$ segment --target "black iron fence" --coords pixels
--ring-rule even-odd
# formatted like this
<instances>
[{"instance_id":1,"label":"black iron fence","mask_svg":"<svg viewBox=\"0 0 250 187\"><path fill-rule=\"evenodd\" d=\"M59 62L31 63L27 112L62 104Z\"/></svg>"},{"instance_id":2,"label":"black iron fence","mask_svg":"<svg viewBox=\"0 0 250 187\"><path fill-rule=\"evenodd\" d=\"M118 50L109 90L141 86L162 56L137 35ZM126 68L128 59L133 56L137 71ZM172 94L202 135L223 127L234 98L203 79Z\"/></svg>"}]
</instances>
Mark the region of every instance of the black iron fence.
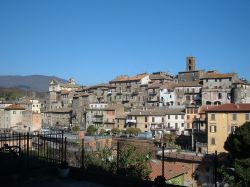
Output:
<instances>
[{"instance_id":1,"label":"black iron fence","mask_svg":"<svg viewBox=\"0 0 250 187\"><path fill-rule=\"evenodd\" d=\"M6 133L0 134L0 161L1 169L0 174L8 175L12 173L28 170L35 168L43 167L46 164L57 164L62 162L64 153L63 147L64 143L64 137L62 131L55 131L57 132L45 133Z\"/></svg>"}]
</instances>

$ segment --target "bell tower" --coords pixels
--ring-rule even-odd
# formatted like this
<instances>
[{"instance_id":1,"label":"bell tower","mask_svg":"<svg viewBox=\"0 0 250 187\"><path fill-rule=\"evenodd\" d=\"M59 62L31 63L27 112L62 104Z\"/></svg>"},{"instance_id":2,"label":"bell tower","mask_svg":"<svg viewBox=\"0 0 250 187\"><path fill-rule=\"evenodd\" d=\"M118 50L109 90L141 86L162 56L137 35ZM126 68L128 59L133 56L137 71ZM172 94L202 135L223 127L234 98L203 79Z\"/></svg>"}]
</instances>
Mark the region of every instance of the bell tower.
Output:
<instances>
[{"instance_id":1,"label":"bell tower","mask_svg":"<svg viewBox=\"0 0 250 187\"><path fill-rule=\"evenodd\" d=\"M186 71L190 72L191 71L195 71L196 70L196 66L195 57L187 57L186 60Z\"/></svg>"}]
</instances>

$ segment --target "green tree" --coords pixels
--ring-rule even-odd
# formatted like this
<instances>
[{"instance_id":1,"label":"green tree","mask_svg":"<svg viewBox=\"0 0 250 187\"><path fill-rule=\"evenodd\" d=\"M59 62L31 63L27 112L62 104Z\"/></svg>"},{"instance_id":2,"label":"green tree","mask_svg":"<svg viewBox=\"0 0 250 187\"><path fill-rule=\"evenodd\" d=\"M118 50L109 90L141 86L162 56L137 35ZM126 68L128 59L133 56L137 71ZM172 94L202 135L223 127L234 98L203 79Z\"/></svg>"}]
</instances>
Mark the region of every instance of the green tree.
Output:
<instances>
[{"instance_id":1,"label":"green tree","mask_svg":"<svg viewBox=\"0 0 250 187\"><path fill-rule=\"evenodd\" d=\"M130 135L137 135L142 131L138 128L130 127L128 129L127 127L126 133Z\"/></svg>"},{"instance_id":2,"label":"green tree","mask_svg":"<svg viewBox=\"0 0 250 187\"><path fill-rule=\"evenodd\" d=\"M250 187L250 122L247 122L237 129L234 133L230 134L226 141L224 145L225 150L227 150L233 159L232 167L234 168L234 172L233 174L235 178L231 181L234 181L234 184L230 184L233 186ZM224 180L226 180L226 176L228 172L224 173Z\"/></svg>"},{"instance_id":3,"label":"green tree","mask_svg":"<svg viewBox=\"0 0 250 187\"><path fill-rule=\"evenodd\" d=\"M163 135L163 139L164 143L171 144L175 144L176 136L176 134L172 133L170 134L165 134Z\"/></svg>"},{"instance_id":4,"label":"green tree","mask_svg":"<svg viewBox=\"0 0 250 187\"><path fill-rule=\"evenodd\" d=\"M148 166L147 162L150 156L150 154L149 150L145 149L140 149L135 147L135 146L125 143L127 144L122 145L119 151L119 169L121 174L124 175L138 178L143 179L148 179L149 175L151 171Z\"/></svg>"},{"instance_id":5,"label":"green tree","mask_svg":"<svg viewBox=\"0 0 250 187\"><path fill-rule=\"evenodd\" d=\"M94 125L90 125L87 129L87 133L92 136L96 135L97 131L97 129Z\"/></svg>"},{"instance_id":6,"label":"green tree","mask_svg":"<svg viewBox=\"0 0 250 187\"><path fill-rule=\"evenodd\" d=\"M111 132L113 135L117 135L120 134L120 129L118 128L113 128L111 131Z\"/></svg>"},{"instance_id":7,"label":"green tree","mask_svg":"<svg viewBox=\"0 0 250 187\"><path fill-rule=\"evenodd\" d=\"M99 135L103 135L102 136L106 134L106 130L105 129L101 129L99 133Z\"/></svg>"},{"instance_id":8,"label":"green tree","mask_svg":"<svg viewBox=\"0 0 250 187\"><path fill-rule=\"evenodd\" d=\"M72 131L75 132L81 131L80 130L80 126L78 125L76 125L72 127Z\"/></svg>"}]
</instances>

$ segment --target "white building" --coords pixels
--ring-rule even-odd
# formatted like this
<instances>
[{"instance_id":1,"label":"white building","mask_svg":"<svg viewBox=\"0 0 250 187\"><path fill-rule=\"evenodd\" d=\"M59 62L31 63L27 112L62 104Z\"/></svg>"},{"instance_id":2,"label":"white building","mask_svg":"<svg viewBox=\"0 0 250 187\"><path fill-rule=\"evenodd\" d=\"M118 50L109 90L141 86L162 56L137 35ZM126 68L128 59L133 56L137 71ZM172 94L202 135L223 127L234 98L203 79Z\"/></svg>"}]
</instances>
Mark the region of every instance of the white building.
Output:
<instances>
[{"instance_id":1,"label":"white building","mask_svg":"<svg viewBox=\"0 0 250 187\"><path fill-rule=\"evenodd\" d=\"M168 84L170 83L163 85L160 90L160 104L161 108L163 106L174 106L175 102L175 95L173 87L173 84Z\"/></svg>"},{"instance_id":2,"label":"white building","mask_svg":"<svg viewBox=\"0 0 250 187\"><path fill-rule=\"evenodd\" d=\"M176 108L177 109L173 108L166 110L166 119L165 128L168 133L174 132L178 135L185 135L188 133L186 132L185 131L185 113L184 109Z\"/></svg>"}]
</instances>

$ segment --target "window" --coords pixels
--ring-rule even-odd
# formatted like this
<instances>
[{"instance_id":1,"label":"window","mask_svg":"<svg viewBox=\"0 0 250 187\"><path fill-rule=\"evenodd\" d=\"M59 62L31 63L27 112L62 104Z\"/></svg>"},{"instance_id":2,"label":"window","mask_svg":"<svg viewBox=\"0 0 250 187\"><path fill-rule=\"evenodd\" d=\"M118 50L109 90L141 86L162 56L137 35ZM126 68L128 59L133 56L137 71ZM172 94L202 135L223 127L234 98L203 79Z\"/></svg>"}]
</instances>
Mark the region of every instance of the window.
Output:
<instances>
[{"instance_id":1,"label":"window","mask_svg":"<svg viewBox=\"0 0 250 187\"><path fill-rule=\"evenodd\" d=\"M152 117L152 122L155 122L155 117Z\"/></svg>"},{"instance_id":2,"label":"window","mask_svg":"<svg viewBox=\"0 0 250 187\"><path fill-rule=\"evenodd\" d=\"M170 128L170 123L168 123L168 128Z\"/></svg>"},{"instance_id":3,"label":"window","mask_svg":"<svg viewBox=\"0 0 250 187\"><path fill-rule=\"evenodd\" d=\"M184 119L184 115L182 115L181 118Z\"/></svg>"},{"instance_id":4,"label":"window","mask_svg":"<svg viewBox=\"0 0 250 187\"><path fill-rule=\"evenodd\" d=\"M237 120L237 114L233 113L235 114L232 114L232 120L235 121Z\"/></svg>"},{"instance_id":5,"label":"window","mask_svg":"<svg viewBox=\"0 0 250 187\"><path fill-rule=\"evenodd\" d=\"M211 145L215 145L216 141L215 143L215 138L211 138Z\"/></svg>"},{"instance_id":6,"label":"window","mask_svg":"<svg viewBox=\"0 0 250 187\"><path fill-rule=\"evenodd\" d=\"M250 114L245 114L245 120L248 121L250 120Z\"/></svg>"},{"instance_id":7,"label":"window","mask_svg":"<svg viewBox=\"0 0 250 187\"><path fill-rule=\"evenodd\" d=\"M178 115L175 115L175 119L177 120L178 119Z\"/></svg>"},{"instance_id":8,"label":"window","mask_svg":"<svg viewBox=\"0 0 250 187\"><path fill-rule=\"evenodd\" d=\"M187 120L191 119L190 118L189 114L188 116L187 114Z\"/></svg>"},{"instance_id":9,"label":"window","mask_svg":"<svg viewBox=\"0 0 250 187\"><path fill-rule=\"evenodd\" d=\"M164 117L162 117L162 123L164 123Z\"/></svg>"},{"instance_id":10,"label":"window","mask_svg":"<svg viewBox=\"0 0 250 187\"><path fill-rule=\"evenodd\" d=\"M170 119L170 115L168 115L168 119Z\"/></svg>"},{"instance_id":11,"label":"window","mask_svg":"<svg viewBox=\"0 0 250 187\"><path fill-rule=\"evenodd\" d=\"M216 125L211 125L210 127L210 131L211 133L215 133L216 131Z\"/></svg>"},{"instance_id":12,"label":"window","mask_svg":"<svg viewBox=\"0 0 250 187\"><path fill-rule=\"evenodd\" d=\"M216 119L215 118L215 114L211 114L211 120L215 121Z\"/></svg>"},{"instance_id":13,"label":"window","mask_svg":"<svg viewBox=\"0 0 250 187\"><path fill-rule=\"evenodd\" d=\"M233 125L231 127L231 133L234 134L236 130L238 127L239 126Z\"/></svg>"},{"instance_id":14,"label":"window","mask_svg":"<svg viewBox=\"0 0 250 187\"><path fill-rule=\"evenodd\" d=\"M13 114L16 114L16 111L13 111Z\"/></svg>"},{"instance_id":15,"label":"window","mask_svg":"<svg viewBox=\"0 0 250 187\"><path fill-rule=\"evenodd\" d=\"M177 131L178 127L178 123L175 123L175 128Z\"/></svg>"},{"instance_id":16,"label":"window","mask_svg":"<svg viewBox=\"0 0 250 187\"><path fill-rule=\"evenodd\" d=\"M184 127L184 123L182 123L181 126Z\"/></svg>"},{"instance_id":17,"label":"window","mask_svg":"<svg viewBox=\"0 0 250 187\"><path fill-rule=\"evenodd\" d=\"M222 99L222 94L220 93L218 93L218 99Z\"/></svg>"},{"instance_id":18,"label":"window","mask_svg":"<svg viewBox=\"0 0 250 187\"><path fill-rule=\"evenodd\" d=\"M148 127L146 123L145 126L146 129Z\"/></svg>"},{"instance_id":19,"label":"window","mask_svg":"<svg viewBox=\"0 0 250 187\"><path fill-rule=\"evenodd\" d=\"M147 116L145 116L145 122L147 122Z\"/></svg>"}]
</instances>

